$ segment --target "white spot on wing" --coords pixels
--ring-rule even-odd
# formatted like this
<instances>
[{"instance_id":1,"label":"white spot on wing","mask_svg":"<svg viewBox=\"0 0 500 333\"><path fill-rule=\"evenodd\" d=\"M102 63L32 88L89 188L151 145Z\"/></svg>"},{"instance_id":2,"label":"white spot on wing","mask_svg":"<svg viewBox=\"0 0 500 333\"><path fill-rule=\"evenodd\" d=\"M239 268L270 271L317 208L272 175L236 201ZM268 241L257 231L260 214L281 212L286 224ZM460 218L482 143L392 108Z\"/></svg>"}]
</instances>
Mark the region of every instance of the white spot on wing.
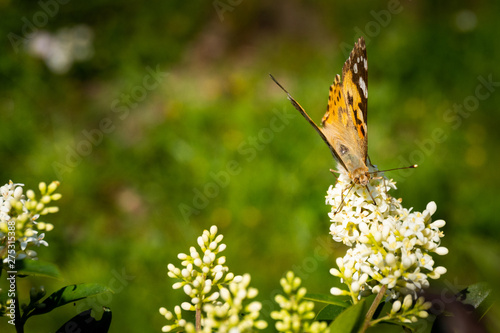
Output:
<instances>
[{"instance_id":1,"label":"white spot on wing","mask_svg":"<svg viewBox=\"0 0 500 333\"><path fill-rule=\"evenodd\" d=\"M366 85L362 77L360 75L359 82L359 86L363 92L364 97L367 99L368 97L368 93Z\"/></svg>"},{"instance_id":2,"label":"white spot on wing","mask_svg":"<svg viewBox=\"0 0 500 333\"><path fill-rule=\"evenodd\" d=\"M354 73L358 73L358 70L356 62L353 67Z\"/></svg>"},{"instance_id":3,"label":"white spot on wing","mask_svg":"<svg viewBox=\"0 0 500 333\"><path fill-rule=\"evenodd\" d=\"M364 67L366 71L368 68L367 61L368 60L364 59Z\"/></svg>"}]
</instances>

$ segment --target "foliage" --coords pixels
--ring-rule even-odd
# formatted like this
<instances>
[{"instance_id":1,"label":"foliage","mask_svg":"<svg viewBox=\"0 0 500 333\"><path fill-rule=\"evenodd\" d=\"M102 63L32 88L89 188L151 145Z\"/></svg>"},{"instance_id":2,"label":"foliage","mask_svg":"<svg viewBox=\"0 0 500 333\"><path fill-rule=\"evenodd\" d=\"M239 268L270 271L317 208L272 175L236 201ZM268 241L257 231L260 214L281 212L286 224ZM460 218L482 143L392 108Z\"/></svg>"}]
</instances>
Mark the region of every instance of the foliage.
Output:
<instances>
[{"instance_id":1,"label":"foliage","mask_svg":"<svg viewBox=\"0 0 500 333\"><path fill-rule=\"evenodd\" d=\"M499 82L500 72L495 55L500 53L500 44L494 37L499 28L499 2L469 3L368 1L268 2L235 1L221 20L211 1L124 2L103 1L59 2L58 12L39 28L55 34L61 29L85 25L93 30L93 57L75 64L64 74L53 73L43 60L21 50L15 52L7 37L10 32L22 35L23 24L43 9L38 2L1 1L0 31L5 40L0 46L0 90L2 183L22 178L28 187L36 187L40 179L59 179L66 193L59 203L64 208L56 217L66 227L53 229L51 246L43 250L44 258L62 268L70 284L96 280L105 284L116 279L117 271L130 276L104 304L114 309L117 331L153 331L163 324L149 316L166 297L175 304L179 299L158 277L166 274L164 258L175 256L198 231L216 223L226 234L234 271L252 271L252 281L263 296L271 295L281 274L292 267L311 293L326 293L329 279L312 273L332 267L331 258L341 253L341 247L325 246L325 209L317 205L332 177L328 171L335 165L328 151L268 78L268 72L276 76L316 121L320 120L327 102L328 87L346 59L343 46L366 34L369 65L369 153L372 161L382 169L418 163L419 169L391 172L405 198L404 205L422 211L430 199L439 203L440 218L446 220L447 247L454 255L447 259L448 274L457 278L443 280L442 289L453 295L476 281L488 281L493 287L500 278L498 240L500 228L496 212L499 155L494 153L499 141L498 85L477 90L489 96L473 104L480 77ZM127 96L141 92L144 77L155 67L168 74L156 87L126 104ZM73 313L51 312L51 317L33 324L37 330L54 331ZM54 162L70 166L60 179L53 168ZM181 213L180 204L191 205L197 212L187 217ZM100 126L104 118L112 119L112 130L103 133ZM400 3L400 12L383 16L393 3ZM46 281L47 290L60 290L59 281ZM262 260L273 252L274 264L263 268ZM202 193L207 200L194 207L195 193ZM491 331L499 331L499 324L490 320ZM77 148L93 148L79 156ZM271 123L281 130L269 133ZM205 197L205 190L214 190L212 197ZM116 100L121 110L111 110ZM493 319L499 311L493 306Z\"/></svg>"},{"instance_id":2,"label":"foliage","mask_svg":"<svg viewBox=\"0 0 500 333\"><path fill-rule=\"evenodd\" d=\"M48 206L49 202L61 199L61 194L55 192L60 183L54 181L48 186L43 182L38 185L42 196L38 200L33 190L29 190L24 194L22 184L16 184L11 181L0 188L0 251L2 262L0 277L5 276L8 283L8 289L0 290L0 316L9 318L8 322L19 333L24 332L26 322L32 316L45 314L57 308L89 297L111 292L110 289L99 284L85 284L73 285L64 287L45 298L46 292L44 286L31 288L29 301L28 305L20 297L19 279L32 276L40 277L61 278L56 265L38 260L37 253L31 248L42 245L49 246L48 242L44 240L45 234L38 231L51 231L54 225L39 221L39 216L57 212L59 207ZM101 320L97 321L90 315L90 310L81 313L64 324L59 331L65 331L67 327L77 328L82 332L107 332L111 321L111 314L108 310Z\"/></svg>"}]
</instances>

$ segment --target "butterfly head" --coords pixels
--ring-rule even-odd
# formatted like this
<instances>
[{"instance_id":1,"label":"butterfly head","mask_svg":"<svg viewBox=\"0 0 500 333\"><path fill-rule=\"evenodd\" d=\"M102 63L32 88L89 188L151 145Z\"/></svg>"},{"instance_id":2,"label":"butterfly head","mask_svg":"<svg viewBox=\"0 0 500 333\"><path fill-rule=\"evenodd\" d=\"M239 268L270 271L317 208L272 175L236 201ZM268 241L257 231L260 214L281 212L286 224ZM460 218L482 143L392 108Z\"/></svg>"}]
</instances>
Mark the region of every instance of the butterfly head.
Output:
<instances>
[{"instance_id":1,"label":"butterfly head","mask_svg":"<svg viewBox=\"0 0 500 333\"><path fill-rule=\"evenodd\" d=\"M354 183L359 185L366 186L368 185L371 178L371 176L367 167L363 166L356 169L352 172L349 175L352 180Z\"/></svg>"}]
</instances>

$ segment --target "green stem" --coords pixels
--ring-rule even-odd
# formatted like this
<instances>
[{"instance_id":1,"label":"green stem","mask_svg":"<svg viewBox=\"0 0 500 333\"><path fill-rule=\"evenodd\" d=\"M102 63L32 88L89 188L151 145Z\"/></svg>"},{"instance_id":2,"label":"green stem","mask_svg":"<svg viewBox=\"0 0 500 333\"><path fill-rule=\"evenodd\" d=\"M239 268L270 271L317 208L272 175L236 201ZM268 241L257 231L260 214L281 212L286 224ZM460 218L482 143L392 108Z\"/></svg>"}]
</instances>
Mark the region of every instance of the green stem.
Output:
<instances>
[{"instance_id":1,"label":"green stem","mask_svg":"<svg viewBox=\"0 0 500 333\"><path fill-rule=\"evenodd\" d=\"M383 285L370 307L365 317L365 320L362 328L359 332L359 333L363 333L367 330L370 325L371 320L386 291L388 286L384 285Z\"/></svg>"},{"instance_id":2,"label":"green stem","mask_svg":"<svg viewBox=\"0 0 500 333\"><path fill-rule=\"evenodd\" d=\"M349 295L350 295L353 302L353 304L357 304L358 300L351 288L351 286L352 281L350 281L351 283L346 283L349 290Z\"/></svg>"},{"instance_id":3,"label":"green stem","mask_svg":"<svg viewBox=\"0 0 500 333\"><path fill-rule=\"evenodd\" d=\"M370 323L372 327L373 326L378 323L382 321L387 320L394 319L390 316L386 316L378 318L374 320L373 319Z\"/></svg>"}]
</instances>

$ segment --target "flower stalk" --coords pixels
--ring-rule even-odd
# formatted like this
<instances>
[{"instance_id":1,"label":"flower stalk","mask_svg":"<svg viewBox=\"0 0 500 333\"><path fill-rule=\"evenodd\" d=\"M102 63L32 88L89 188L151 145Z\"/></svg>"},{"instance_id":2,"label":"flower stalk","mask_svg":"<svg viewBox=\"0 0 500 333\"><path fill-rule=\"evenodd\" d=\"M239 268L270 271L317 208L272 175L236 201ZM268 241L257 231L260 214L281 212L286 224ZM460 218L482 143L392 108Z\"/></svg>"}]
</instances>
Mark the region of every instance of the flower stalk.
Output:
<instances>
[{"instance_id":1,"label":"flower stalk","mask_svg":"<svg viewBox=\"0 0 500 333\"><path fill-rule=\"evenodd\" d=\"M387 288L388 287L384 285L380 290L377 295L370 307L365 317L365 322L364 320L363 326L359 333L363 333L370 327L371 321L375 312L386 292Z\"/></svg>"}]
</instances>

